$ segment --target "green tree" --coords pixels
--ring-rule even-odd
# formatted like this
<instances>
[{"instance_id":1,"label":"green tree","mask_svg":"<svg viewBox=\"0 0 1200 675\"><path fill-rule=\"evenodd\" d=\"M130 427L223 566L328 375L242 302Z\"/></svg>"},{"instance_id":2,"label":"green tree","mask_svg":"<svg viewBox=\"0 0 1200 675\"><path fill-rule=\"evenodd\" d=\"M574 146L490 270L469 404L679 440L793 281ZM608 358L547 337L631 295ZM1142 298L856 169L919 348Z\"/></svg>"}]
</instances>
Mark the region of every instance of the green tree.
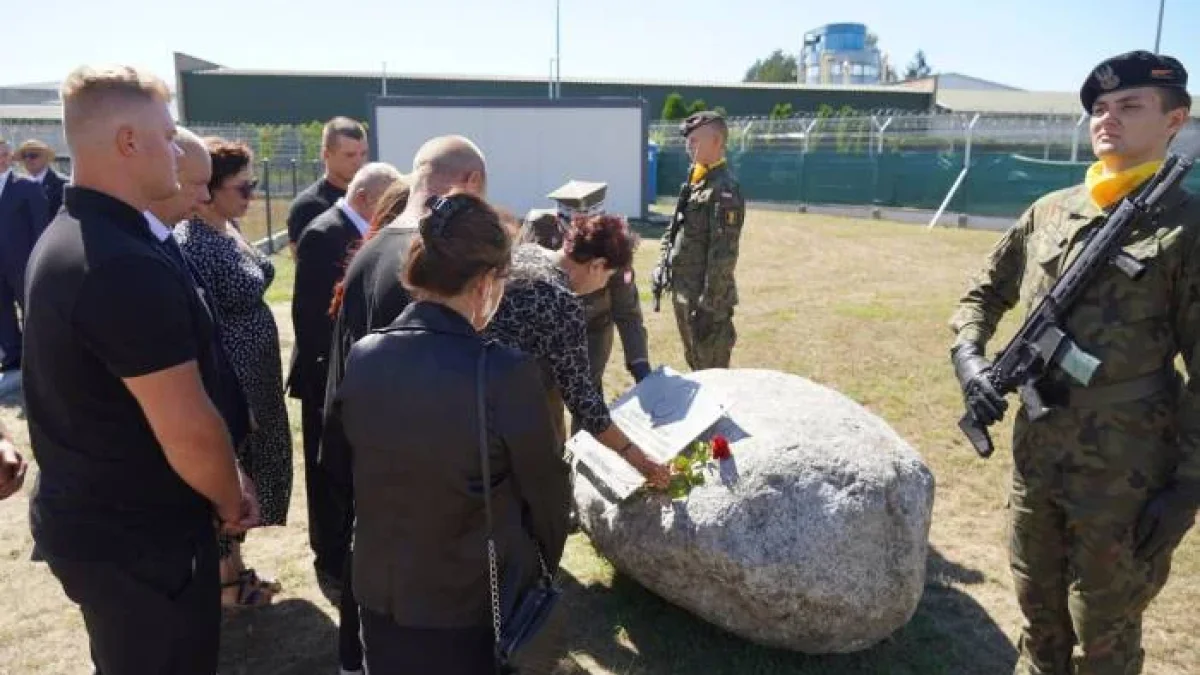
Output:
<instances>
[{"instance_id":1,"label":"green tree","mask_svg":"<svg viewBox=\"0 0 1200 675\"><path fill-rule=\"evenodd\" d=\"M797 74L798 70L796 56L784 53L782 49L777 49L766 58L757 60L747 71L744 78L744 82L760 82L793 83L797 81Z\"/></svg>"},{"instance_id":2,"label":"green tree","mask_svg":"<svg viewBox=\"0 0 1200 675\"><path fill-rule=\"evenodd\" d=\"M708 109L706 103L700 99L695 99L688 107L687 111L689 115L704 111Z\"/></svg>"},{"instance_id":3,"label":"green tree","mask_svg":"<svg viewBox=\"0 0 1200 675\"><path fill-rule=\"evenodd\" d=\"M726 109L722 106L717 106L713 108L713 111L719 114L724 117L728 117Z\"/></svg>"},{"instance_id":4,"label":"green tree","mask_svg":"<svg viewBox=\"0 0 1200 675\"><path fill-rule=\"evenodd\" d=\"M309 162L318 160L320 156L323 129L323 124L318 121L312 121L299 127L298 132L302 154L302 159Z\"/></svg>"},{"instance_id":5,"label":"green tree","mask_svg":"<svg viewBox=\"0 0 1200 675\"><path fill-rule=\"evenodd\" d=\"M792 117L794 113L792 105L789 103L777 103L772 109L769 116L772 119L786 119Z\"/></svg>"},{"instance_id":6,"label":"green tree","mask_svg":"<svg viewBox=\"0 0 1200 675\"><path fill-rule=\"evenodd\" d=\"M684 120L688 114L688 108L683 99L682 95L677 92L672 92L665 100L661 116L663 120L672 121Z\"/></svg>"},{"instance_id":7,"label":"green tree","mask_svg":"<svg viewBox=\"0 0 1200 675\"><path fill-rule=\"evenodd\" d=\"M921 50L918 50L913 59L906 68L905 75L905 79L914 79L927 77L932 73L932 69L927 62L925 53Z\"/></svg>"},{"instance_id":8,"label":"green tree","mask_svg":"<svg viewBox=\"0 0 1200 675\"><path fill-rule=\"evenodd\" d=\"M274 158L281 130L277 127L270 125L263 125L258 127L258 148L256 154L259 160Z\"/></svg>"}]
</instances>

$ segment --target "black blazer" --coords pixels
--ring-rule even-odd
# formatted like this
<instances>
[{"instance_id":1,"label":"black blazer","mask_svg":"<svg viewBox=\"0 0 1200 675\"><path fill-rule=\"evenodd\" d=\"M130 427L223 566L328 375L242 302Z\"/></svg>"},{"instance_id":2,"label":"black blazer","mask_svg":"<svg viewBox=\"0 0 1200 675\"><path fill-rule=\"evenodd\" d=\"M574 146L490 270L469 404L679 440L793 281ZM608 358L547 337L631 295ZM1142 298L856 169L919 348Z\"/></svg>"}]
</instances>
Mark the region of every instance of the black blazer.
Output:
<instances>
[{"instance_id":1,"label":"black blazer","mask_svg":"<svg viewBox=\"0 0 1200 675\"><path fill-rule=\"evenodd\" d=\"M339 207L334 205L319 216L303 231L297 246L292 311L295 339L287 382L288 393L294 398L314 401L319 405L324 401L327 370L333 324L329 311L334 289L343 272L350 247L363 237L357 227Z\"/></svg>"},{"instance_id":2,"label":"black blazer","mask_svg":"<svg viewBox=\"0 0 1200 675\"><path fill-rule=\"evenodd\" d=\"M57 214L61 207L63 201L64 189L68 181L65 177L58 173L51 167L49 167L45 176L42 181L41 185L48 204L48 221L53 219Z\"/></svg>"},{"instance_id":3,"label":"black blazer","mask_svg":"<svg viewBox=\"0 0 1200 675\"><path fill-rule=\"evenodd\" d=\"M0 195L0 271L21 295L22 303L24 299L24 276L29 257L35 244L49 223L47 202L40 186L10 172Z\"/></svg>"},{"instance_id":4,"label":"black blazer","mask_svg":"<svg viewBox=\"0 0 1200 675\"><path fill-rule=\"evenodd\" d=\"M478 357L485 343L461 315L437 303L413 302L388 328L366 335L351 351L343 380L327 414L327 433L343 433L353 453L356 512L353 565L354 593L361 605L408 627L446 628L490 625L484 506L482 496L476 381ZM536 360L515 350L492 343L488 356L486 397L495 538L505 605L538 574L537 545L551 569L557 569L567 535L570 500L569 469L556 439Z\"/></svg>"}]
</instances>

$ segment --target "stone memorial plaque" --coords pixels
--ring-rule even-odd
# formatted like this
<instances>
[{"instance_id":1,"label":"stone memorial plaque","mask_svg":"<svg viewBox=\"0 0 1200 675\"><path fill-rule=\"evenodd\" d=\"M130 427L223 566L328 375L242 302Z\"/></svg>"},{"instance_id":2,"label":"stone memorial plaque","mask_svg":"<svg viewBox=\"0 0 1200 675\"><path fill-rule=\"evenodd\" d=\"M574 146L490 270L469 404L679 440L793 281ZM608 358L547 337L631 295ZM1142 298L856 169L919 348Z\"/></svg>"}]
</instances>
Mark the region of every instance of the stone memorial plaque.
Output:
<instances>
[{"instance_id":1,"label":"stone memorial plaque","mask_svg":"<svg viewBox=\"0 0 1200 675\"><path fill-rule=\"evenodd\" d=\"M719 389L702 385L667 367L660 367L610 405L613 422L639 447L649 456L660 463L667 463L711 427L728 412L730 404ZM625 499L645 482L640 473L610 449L605 447L586 431L581 431L568 441L567 450L577 470L588 478L596 487L610 492L617 501Z\"/></svg>"}]
</instances>

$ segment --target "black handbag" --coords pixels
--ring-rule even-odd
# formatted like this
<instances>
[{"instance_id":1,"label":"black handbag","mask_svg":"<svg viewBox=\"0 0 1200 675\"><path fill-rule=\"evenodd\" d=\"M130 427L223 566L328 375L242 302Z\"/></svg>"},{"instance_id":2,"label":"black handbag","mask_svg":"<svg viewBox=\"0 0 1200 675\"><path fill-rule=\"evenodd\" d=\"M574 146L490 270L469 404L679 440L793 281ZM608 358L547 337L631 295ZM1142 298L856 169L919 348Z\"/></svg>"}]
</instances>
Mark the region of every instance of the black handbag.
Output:
<instances>
[{"instance_id":1,"label":"black handbag","mask_svg":"<svg viewBox=\"0 0 1200 675\"><path fill-rule=\"evenodd\" d=\"M493 534L493 520L491 504L491 479L487 435L487 421L485 391L485 380L487 348L484 344L480 354L477 367L477 402L479 422L479 445L487 529L487 544L490 597L495 644L494 651L498 673L517 673L512 660L544 626L561 595L561 591L546 564L540 548L535 541L541 573L535 584L518 592L518 599L510 616L502 617L496 549Z\"/></svg>"}]
</instances>

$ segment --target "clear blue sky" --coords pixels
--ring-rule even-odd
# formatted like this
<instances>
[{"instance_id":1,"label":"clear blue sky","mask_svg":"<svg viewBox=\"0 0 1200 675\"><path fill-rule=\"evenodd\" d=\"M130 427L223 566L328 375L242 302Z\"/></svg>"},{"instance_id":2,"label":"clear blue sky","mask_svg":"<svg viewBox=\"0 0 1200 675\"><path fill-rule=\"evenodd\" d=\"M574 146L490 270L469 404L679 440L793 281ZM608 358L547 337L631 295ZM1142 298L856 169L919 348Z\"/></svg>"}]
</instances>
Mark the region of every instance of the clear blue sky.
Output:
<instances>
[{"instance_id":1,"label":"clear blue sky","mask_svg":"<svg viewBox=\"0 0 1200 675\"><path fill-rule=\"evenodd\" d=\"M827 0L823 2L788 0L562 0L562 71L564 77L739 81L751 62L777 48L797 52L803 32L828 22L864 22L880 36L880 44L900 72L918 48L924 49L934 70L959 72L1030 89L1075 90L1092 65L1108 55L1136 48L1153 49L1159 0L1013 0L983 3L966 0ZM554 0L365 0L342 2L323 0L204 0L189 3L146 0L12 0L4 3L6 54L0 64L0 84L58 80L80 62L116 61L143 65L170 79L172 51L181 51L231 67L320 70L376 70L386 61L389 72L488 74L545 76L554 50ZM1161 50L1180 58L1193 74L1191 90L1200 94L1200 0L1167 0Z\"/></svg>"}]
</instances>

